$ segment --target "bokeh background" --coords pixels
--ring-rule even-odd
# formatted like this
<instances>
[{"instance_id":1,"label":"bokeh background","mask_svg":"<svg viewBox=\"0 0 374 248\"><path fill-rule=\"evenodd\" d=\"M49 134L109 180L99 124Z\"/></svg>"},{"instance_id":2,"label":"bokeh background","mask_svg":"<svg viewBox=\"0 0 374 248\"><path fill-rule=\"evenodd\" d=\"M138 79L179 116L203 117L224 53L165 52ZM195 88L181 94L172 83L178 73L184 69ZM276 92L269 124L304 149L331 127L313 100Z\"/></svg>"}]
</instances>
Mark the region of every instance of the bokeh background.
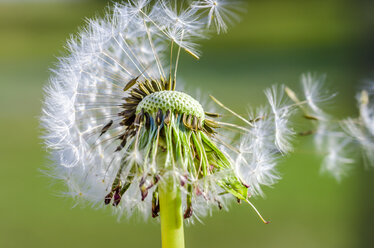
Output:
<instances>
[{"instance_id":1,"label":"bokeh background","mask_svg":"<svg viewBox=\"0 0 374 248\"><path fill-rule=\"evenodd\" d=\"M0 230L0 247L92 247L160 247L160 229L156 220L145 223L136 218L119 222L109 211L75 207L72 200L58 197L59 188L53 185L53 180L44 176L40 171L47 163L46 154L41 141L38 117L41 111L42 89L49 76L49 68L53 67L66 39L84 23L84 18L102 14L109 1L10 1L0 1ZM186 87L193 92L198 87L203 94L213 94L239 112L246 112L247 104L257 106L265 102L262 90L275 83L283 83L298 88L301 72L315 72L327 75L327 84L331 89L339 92L334 103L327 106L331 112L340 117L356 114L354 95L365 80L374 79L374 3L369 0L318 0L308 1L286 0L251 0L240 24L232 28L229 33L203 42L203 58L198 62L184 55L179 74L187 83ZM267 225L262 224L249 206L233 204L229 212L219 211L199 223L185 227L187 247L199 248L242 247L284 247L323 248L374 247L374 168L365 169L359 160L351 171L349 177L338 183L329 176L320 174L320 158L313 153L311 136L298 139L298 147L294 155L285 158L279 168L284 178L273 188L266 189L266 199L259 198L254 201L265 217L273 222Z\"/></svg>"}]
</instances>

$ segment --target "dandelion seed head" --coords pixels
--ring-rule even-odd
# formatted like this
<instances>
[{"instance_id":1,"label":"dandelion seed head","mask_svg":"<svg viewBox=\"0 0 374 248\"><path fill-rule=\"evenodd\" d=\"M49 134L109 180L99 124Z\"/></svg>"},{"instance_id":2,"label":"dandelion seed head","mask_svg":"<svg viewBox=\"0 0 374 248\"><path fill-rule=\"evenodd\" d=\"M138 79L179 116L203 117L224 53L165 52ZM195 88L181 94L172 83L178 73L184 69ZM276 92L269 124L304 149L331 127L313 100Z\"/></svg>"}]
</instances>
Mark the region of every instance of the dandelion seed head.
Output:
<instances>
[{"instance_id":1,"label":"dandelion seed head","mask_svg":"<svg viewBox=\"0 0 374 248\"><path fill-rule=\"evenodd\" d=\"M52 161L50 175L64 182L67 189L65 195L73 198L79 203L85 203L97 208L110 207L119 217L137 215L156 218L160 212L159 195L160 187L169 184L182 193L184 217L193 222L217 209L226 209L232 199L247 202L253 207L248 199L252 196L263 195L263 188L275 184L280 178L277 168L278 160L293 150L292 143L295 132L291 126L291 119L300 103L290 104L284 97L285 86L275 86L265 91L268 102L267 106L254 111L247 118L235 112L215 98L211 98L220 111L209 111L201 104L206 99L198 100L181 90L177 76L179 59L182 53L199 58L199 40L207 38L213 26L217 33L225 32L232 20L236 19L235 13L238 9L238 2L221 0L202 0L194 2L133 0L128 3L115 4L105 17L87 20L87 25L77 36L70 39L67 44L68 55L59 59L59 63L45 89L45 97L41 121L45 130L44 139ZM345 172L352 160L345 155L351 140L344 132L331 132L328 120L318 104L329 98L322 91L320 80L307 75L302 80L308 110L318 117L320 124L318 134L328 153L322 169L332 172L339 179ZM368 144L364 134L360 133L364 126L366 133L373 135L372 127L374 112L368 95L368 101L361 101L359 122L347 121L346 132L361 138L360 143L372 149L372 139ZM241 124L225 119L221 111L225 111Z\"/></svg>"},{"instance_id":2,"label":"dandelion seed head","mask_svg":"<svg viewBox=\"0 0 374 248\"><path fill-rule=\"evenodd\" d=\"M70 39L67 44L68 55L59 59L59 63L45 89L45 99L41 121L45 131L44 140L53 161L49 174L65 182L67 190L65 195L74 198L80 203L87 203L95 207L111 206L116 214L129 217L135 214L157 217L159 212L157 194L159 186L171 181L182 193L186 218L193 217L197 219L204 214L210 214L213 208L219 209L224 207L228 198L248 198L247 189L235 175L231 155L223 149L225 141L219 139L220 134L218 122L219 114L205 112L201 104L188 94L175 90L177 82L177 68L180 54L184 52L195 57L198 55L198 41L209 33L206 15L192 4L181 4L177 1L164 1L134 0L127 3L115 4L104 18L89 19L78 35ZM223 6L214 13L224 13Z\"/></svg>"}]
</instances>

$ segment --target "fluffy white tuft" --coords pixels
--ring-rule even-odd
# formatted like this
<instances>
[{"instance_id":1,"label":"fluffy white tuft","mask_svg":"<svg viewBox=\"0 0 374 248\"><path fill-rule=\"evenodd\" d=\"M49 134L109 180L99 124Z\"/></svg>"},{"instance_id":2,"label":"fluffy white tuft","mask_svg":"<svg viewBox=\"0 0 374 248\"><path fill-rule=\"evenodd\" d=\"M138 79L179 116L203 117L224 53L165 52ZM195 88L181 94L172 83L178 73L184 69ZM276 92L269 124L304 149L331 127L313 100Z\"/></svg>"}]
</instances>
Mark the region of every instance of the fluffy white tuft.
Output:
<instances>
[{"instance_id":1,"label":"fluffy white tuft","mask_svg":"<svg viewBox=\"0 0 374 248\"><path fill-rule=\"evenodd\" d=\"M321 76L319 77L310 73L301 75L301 82L303 89L304 96L308 107L308 112L310 112L310 115L320 120L323 120L329 117L327 115L321 108L320 104L325 103L329 100L333 98L337 94L332 94L324 89L325 76Z\"/></svg>"},{"instance_id":2,"label":"fluffy white tuft","mask_svg":"<svg viewBox=\"0 0 374 248\"><path fill-rule=\"evenodd\" d=\"M242 136L240 144L238 148L239 152L236 158L235 163L237 174L244 184L248 186L252 195L263 195L262 186L272 186L280 177L277 172L276 167L279 156L278 149L275 143L275 139L276 131L274 127L274 120L264 108L257 111L255 115L251 115L252 120L258 119L253 124L253 126L246 134Z\"/></svg>"},{"instance_id":3,"label":"fluffy white tuft","mask_svg":"<svg viewBox=\"0 0 374 248\"><path fill-rule=\"evenodd\" d=\"M284 94L285 90L283 85L279 87L275 86L265 91L266 96L270 105L274 120L275 132L275 143L280 152L286 153L292 150L291 140L294 134L294 132L291 126L290 118L293 112L294 108L285 101Z\"/></svg>"},{"instance_id":4,"label":"fluffy white tuft","mask_svg":"<svg viewBox=\"0 0 374 248\"><path fill-rule=\"evenodd\" d=\"M243 8L241 8L242 2L233 0L202 0L198 1L195 1L192 5L193 8L202 10L208 12L207 21L207 26L209 27L213 25L215 26L218 33L227 31L228 27L227 23L232 23L232 20L238 20L237 12L243 11Z\"/></svg>"},{"instance_id":5,"label":"fluffy white tuft","mask_svg":"<svg viewBox=\"0 0 374 248\"><path fill-rule=\"evenodd\" d=\"M353 159L348 157L349 155L349 146L351 142L351 139L341 132L331 132L327 138L326 142L324 147L326 155L323 161L321 170L322 172L326 171L333 175L337 180L341 180L342 177L346 175L347 172L350 167L350 164L354 163Z\"/></svg>"},{"instance_id":6,"label":"fluffy white tuft","mask_svg":"<svg viewBox=\"0 0 374 248\"><path fill-rule=\"evenodd\" d=\"M374 165L374 104L370 103L371 96L370 91L363 90L357 97L359 110L360 114L359 118L355 119L351 118L346 119L342 124L343 128L348 135L358 144L359 144L363 153L365 161L367 165Z\"/></svg>"}]
</instances>

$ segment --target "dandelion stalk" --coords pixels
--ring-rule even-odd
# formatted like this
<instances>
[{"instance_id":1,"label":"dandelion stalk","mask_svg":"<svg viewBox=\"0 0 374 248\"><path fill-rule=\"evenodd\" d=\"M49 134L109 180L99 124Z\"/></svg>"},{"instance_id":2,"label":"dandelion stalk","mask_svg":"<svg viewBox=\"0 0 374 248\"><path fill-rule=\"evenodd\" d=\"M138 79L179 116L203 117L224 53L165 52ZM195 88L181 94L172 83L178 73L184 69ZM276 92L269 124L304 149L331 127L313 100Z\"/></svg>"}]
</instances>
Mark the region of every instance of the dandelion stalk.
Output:
<instances>
[{"instance_id":1,"label":"dandelion stalk","mask_svg":"<svg viewBox=\"0 0 374 248\"><path fill-rule=\"evenodd\" d=\"M160 216L161 224L162 248L184 248L184 237L183 218L182 205L181 192L179 188L175 186L171 179L169 183L164 183L160 184L159 189Z\"/></svg>"}]
</instances>

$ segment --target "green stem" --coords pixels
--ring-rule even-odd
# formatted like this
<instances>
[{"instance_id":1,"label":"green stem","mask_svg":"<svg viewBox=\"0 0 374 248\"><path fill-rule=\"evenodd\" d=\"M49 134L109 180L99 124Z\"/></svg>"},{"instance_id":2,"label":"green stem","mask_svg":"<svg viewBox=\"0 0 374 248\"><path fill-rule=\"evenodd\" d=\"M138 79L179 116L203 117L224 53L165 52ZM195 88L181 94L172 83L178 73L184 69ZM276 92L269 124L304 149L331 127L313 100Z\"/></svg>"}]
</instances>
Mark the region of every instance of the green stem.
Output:
<instances>
[{"instance_id":1,"label":"green stem","mask_svg":"<svg viewBox=\"0 0 374 248\"><path fill-rule=\"evenodd\" d=\"M172 180L167 180L167 182L161 183L159 186L159 200L160 208L161 228L162 244L162 248L185 248L184 241L183 218L182 207L181 193L179 188L173 185Z\"/></svg>"}]
</instances>

